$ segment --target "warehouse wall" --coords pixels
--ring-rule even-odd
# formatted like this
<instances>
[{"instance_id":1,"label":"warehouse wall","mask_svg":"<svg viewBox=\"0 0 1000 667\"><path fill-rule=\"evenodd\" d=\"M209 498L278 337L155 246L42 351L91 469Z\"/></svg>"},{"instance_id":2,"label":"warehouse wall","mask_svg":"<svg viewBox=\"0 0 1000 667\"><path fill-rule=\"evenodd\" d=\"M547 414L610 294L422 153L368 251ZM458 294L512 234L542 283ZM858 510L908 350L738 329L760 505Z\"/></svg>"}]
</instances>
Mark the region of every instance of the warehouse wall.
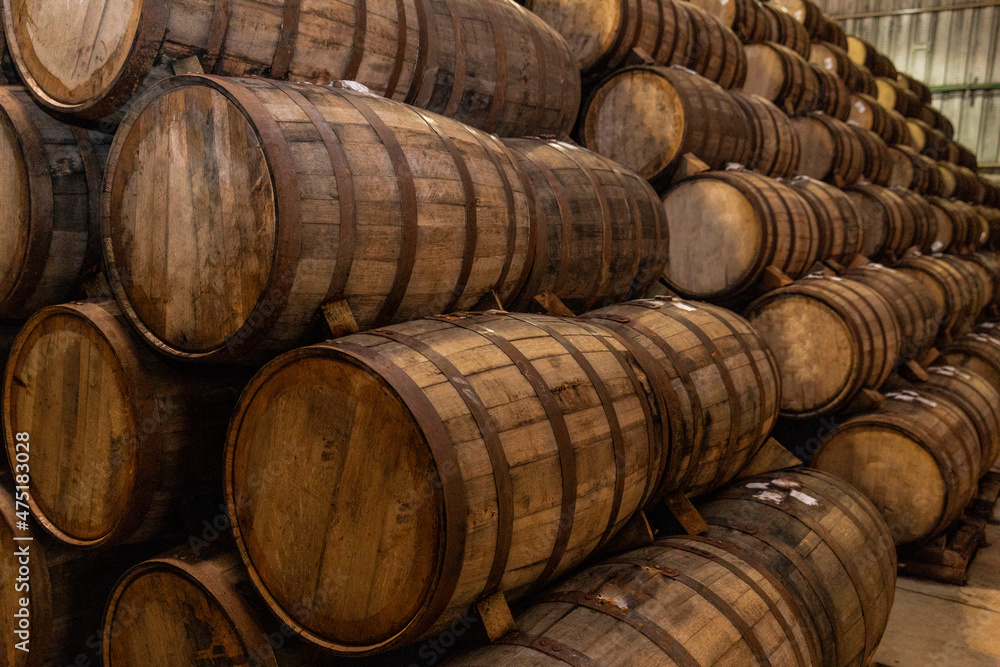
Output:
<instances>
[{"instance_id":1,"label":"warehouse wall","mask_svg":"<svg viewBox=\"0 0 1000 667\"><path fill-rule=\"evenodd\" d=\"M868 40L893 59L898 68L926 81L935 91L933 103L955 122L957 140L977 153L982 166L994 165L990 171L1000 171L1000 33L1000 1L948 0L820 0L819 4L830 16L839 17L847 32Z\"/></svg>"}]
</instances>

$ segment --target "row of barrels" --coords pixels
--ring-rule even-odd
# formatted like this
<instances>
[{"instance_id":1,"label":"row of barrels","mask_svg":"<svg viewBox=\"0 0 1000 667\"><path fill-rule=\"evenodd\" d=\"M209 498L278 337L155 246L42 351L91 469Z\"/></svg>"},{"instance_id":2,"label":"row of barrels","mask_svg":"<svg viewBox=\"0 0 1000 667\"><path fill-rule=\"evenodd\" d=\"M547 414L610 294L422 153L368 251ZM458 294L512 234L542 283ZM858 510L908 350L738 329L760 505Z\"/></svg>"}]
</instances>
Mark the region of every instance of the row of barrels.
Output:
<instances>
[{"instance_id":1,"label":"row of barrels","mask_svg":"<svg viewBox=\"0 0 1000 667\"><path fill-rule=\"evenodd\" d=\"M210 359L288 349L307 335L323 305L339 306L331 320L348 332L423 315L471 308L492 292L506 306L524 311L536 294L551 292L577 313L640 294L663 272L669 234L659 198L644 180L606 158L559 140L509 139L504 142L459 123L411 107L344 89L192 76L160 83L140 117L123 125L115 145L109 135L65 125L36 107L21 87L0 88L0 115L8 121L0 138L9 205L3 210L5 269L0 279L0 316L21 318L44 306L76 298L101 261L102 180L107 166L103 219L108 265L128 311L163 348L189 358ZM162 239L162 252L147 252L152 238ZM217 132L214 144L205 139L206 124ZM163 187L176 205L162 207Z\"/></svg>"},{"instance_id":2,"label":"row of barrels","mask_svg":"<svg viewBox=\"0 0 1000 667\"><path fill-rule=\"evenodd\" d=\"M259 76L325 85L340 80L355 80L379 95L451 117L481 129L507 136L563 133L572 128L579 105L581 85L577 62L561 36L536 15L507 0L420 0L385 4L337 0L328 7L289 1L269 4L232 0L207 9L176 0L158 3L154 9L108 0L98 0L66 6L22 2L3 15L10 53L31 96L52 112L115 125L138 94L173 73L193 70L228 76Z\"/></svg>"},{"instance_id":3,"label":"row of barrels","mask_svg":"<svg viewBox=\"0 0 1000 667\"><path fill-rule=\"evenodd\" d=\"M454 646L478 621L472 616L457 617L425 652L451 666L629 665L638 662L713 665L729 664L839 667L867 664L886 627L895 592L896 555L891 532L874 507L859 492L834 477L812 469L795 469L748 478L724 489L699 508L709 525L703 536L670 536L635 550L608 557L534 596L516 619L517 630L478 650L471 641ZM117 578L140 554L130 554L88 569L86 559L68 557L56 544L42 538L32 545L35 573L43 573L48 587L33 586L29 595L36 628L50 643L36 648L29 661L16 662L12 647L5 652L9 664L32 667L64 658L59 646L79 647L85 659L100 659L106 667L142 664L160 667L185 667L211 655L214 660L279 667L312 667L329 663L330 657L303 643L260 604L240 560L224 548L179 547L139 563ZM13 553L18 532L13 497L0 488L0 548ZM408 664L406 653L398 653L357 664ZM92 654L91 646L103 646L103 655ZM83 629L94 631L88 645Z\"/></svg>"},{"instance_id":4,"label":"row of barrels","mask_svg":"<svg viewBox=\"0 0 1000 667\"><path fill-rule=\"evenodd\" d=\"M8 460L16 466L24 434L50 445L31 449L27 504L45 532L67 545L99 551L202 534L206 527L232 526L256 587L281 619L310 642L345 655L381 652L440 632L479 598L501 591L513 600L545 585L607 544L637 511L673 492L699 496L730 482L756 453L775 424L780 400L777 366L760 337L740 316L707 304L664 298L623 303L572 318L499 312L432 317L346 337L279 356L248 382L245 369L170 364L140 343L113 301L78 302L45 308L30 318L14 339L6 368L4 412ZM233 416L225 458L222 450L228 416Z\"/></svg>"},{"instance_id":5,"label":"row of barrels","mask_svg":"<svg viewBox=\"0 0 1000 667\"><path fill-rule=\"evenodd\" d=\"M928 379L890 392L877 410L853 416L836 425L818 452L812 464L849 482L865 494L881 510L898 545L925 542L948 530L978 492L978 480L994 466L1000 453L1000 420L996 408L1000 399L1000 343L991 328L967 334L944 348L928 370Z\"/></svg>"},{"instance_id":6,"label":"row of barrels","mask_svg":"<svg viewBox=\"0 0 1000 667\"><path fill-rule=\"evenodd\" d=\"M998 188L969 169L935 157L931 147L942 143L928 138L937 133L919 121L907 122L896 113L898 124L887 121L895 117L874 100L842 96L823 97L828 86L812 87L813 96L802 97L803 88L765 81L768 71L787 71L786 65L755 62L751 70L761 85L749 81L742 91L726 91L686 69L643 65L625 67L603 81L586 99L577 136L582 145L634 170L661 190L669 186L684 156L691 153L716 170L734 162L771 176L805 175L842 186L860 182L908 188L922 194L959 199L976 204L995 201ZM780 48L762 44L753 46L776 54ZM840 111L823 106L830 99Z\"/></svg>"},{"instance_id":7,"label":"row of barrels","mask_svg":"<svg viewBox=\"0 0 1000 667\"><path fill-rule=\"evenodd\" d=\"M966 253L987 247L996 223L992 210L938 198L925 198L905 189L860 184L845 191L807 176L783 181L747 171L708 171L683 180L662 197L671 237L668 266L663 279L673 291L686 297L736 304L760 293L772 268L795 280L811 272L818 261L847 267L859 256L893 263L913 247L924 253Z\"/></svg>"}]
</instances>

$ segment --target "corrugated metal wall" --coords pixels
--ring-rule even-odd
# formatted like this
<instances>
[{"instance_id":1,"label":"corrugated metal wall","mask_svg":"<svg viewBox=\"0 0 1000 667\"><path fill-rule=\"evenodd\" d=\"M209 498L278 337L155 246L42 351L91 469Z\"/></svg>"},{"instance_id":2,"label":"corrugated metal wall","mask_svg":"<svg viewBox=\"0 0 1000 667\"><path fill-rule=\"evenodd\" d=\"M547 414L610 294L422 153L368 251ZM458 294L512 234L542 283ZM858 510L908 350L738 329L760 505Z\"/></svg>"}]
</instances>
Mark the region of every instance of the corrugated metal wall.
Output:
<instances>
[{"instance_id":1,"label":"corrugated metal wall","mask_svg":"<svg viewBox=\"0 0 1000 667\"><path fill-rule=\"evenodd\" d=\"M935 105L955 123L957 135L956 139L976 152L982 164L1000 165L1000 2L977 2L966 0L820 0L819 4L828 15L845 17L841 22L847 31L869 41L894 60L896 67L926 81L931 87L948 87L956 90L934 93ZM975 90L960 90L970 86L982 88Z\"/></svg>"}]
</instances>

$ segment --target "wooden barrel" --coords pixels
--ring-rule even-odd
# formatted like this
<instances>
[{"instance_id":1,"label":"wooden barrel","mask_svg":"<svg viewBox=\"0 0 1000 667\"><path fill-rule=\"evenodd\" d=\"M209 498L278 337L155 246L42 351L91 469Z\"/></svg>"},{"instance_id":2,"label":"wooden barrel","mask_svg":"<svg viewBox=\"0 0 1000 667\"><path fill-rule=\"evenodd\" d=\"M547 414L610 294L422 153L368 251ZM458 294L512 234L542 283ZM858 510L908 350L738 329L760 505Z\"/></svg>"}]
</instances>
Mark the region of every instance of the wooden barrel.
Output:
<instances>
[{"instance_id":1,"label":"wooden barrel","mask_svg":"<svg viewBox=\"0 0 1000 667\"><path fill-rule=\"evenodd\" d=\"M3 412L7 457L13 463L17 458L16 432L27 432L47 445L31 453L32 470L29 503L36 518L50 534L72 546L95 547L184 535L188 516L213 499L222 471L211 451L223 442L228 416L246 379L243 374L216 369L210 373L172 368L134 340L113 301L79 302L45 308L29 319L13 344L4 378Z\"/></svg>"},{"instance_id":2,"label":"wooden barrel","mask_svg":"<svg viewBox=\"0 0 1000 667\"><path fill-rule=\"evenodd\" d=\"M789 115L793 115L811 110L818 96L819 82L814 71L803 57L790 49L779 44L770 42L766 43L746 45L745 50L747 61L747 77L742 89L745 93L758 95L772 102Z\"/></svg>"},{"instance_id":3,"label":"wooden barrel","mask_svg":"<svg viewBox=\"0 0 1000 667\"><path fill-rule=\"evenodd\" d=\"M2 86L0 91L0 178L5 185L5 205L0 212L2 257L0 261L0 317L25 317L40 308L79 296L81 278L86 274L95 273L100 254L97 232L101 183L111 137L103 133L76 128L56 120L39 108L20 86Z\"/></svg>"},{"instance_id":4,"label":"wooden barrel","mask_svg":"<svg viewBox=\"0 0 1000 667\"><path fill-rule=\"evenodd\" d=\"M990 471L1000 454L1000 415L995 407L1000 404L1000 387L995 387L985 378L970 371L947 365L935 365L928 369L929 380L920 385L920 391L927 394L941 396L961 408L972 421L976 429L980 446L981 468L983 473Z\"/></svg>"},{"instance_id":5,"label":"wooden barrel","mask_svg":"<svg viewBox=\"0 0 1000 667\"><path fill-rule=\"evenodd\" d=\"M130 550L109 552L73 550L51 538L28 517L21 497L16 497L8 491L19 478L9 477L5 465L0 477L0 574L6 585L0 588L0 605L5 615L3 626L6 636L0 646L0 663L8 667L56 667L80 662L80 656L96 665L100 660L98 631L104 603L119 574L145 556ZM31 435L19 451L33 459L47 443Z\"/></svg>"},{"instance_id":6,"label":"wooden barrel","mask_svg":"<svg viewBox=\"0 0 1000 667\"><path fill-rule=\"evenodd\" d=\"M813 109L822 112L831 117L845 122L849 120L851 107L850 102L850 94L844 82L833 73L811 62L810 64L819 83L818 90L818 95Z\"/></svg>"},{"instance_id":7,"label":"wooden barrel","mask_svg":"<svg viewBox=\"0 0 1000 667\"><path fill-rule=\"evenodd\" d=\"M655 544L592 566L536 598L517 618L517 631L488 646L444 662L447 667L556 667L563 665L622 667L630 665L701 665L706 667L736 664L748 667L820 665L817 642L800 606L780 581L753 554L729 544L698 537L679 536L659 540Z\"/></svg>"},{"instance_id":8,"label":"wooden barrel","mask_svg":"<svg viewBox=\"0 0 1000 667\"><path fill-rule=\"evenodd\" d=\"M983 317L993 317L995 313L1000 305L1000 255L995 252L977 252L964 256L963 258L976 263L984 269L992 285L993 299L990 305L993 307L993 313L984 314Z\"/></svg>"},{"instance_id":9,"label":"wooden barrel","mask_svg":"<svg viewBox=\"0 0 1000 667\"><path fill-rule=\"evenodd\" d=\"M825 27L823 23L824 17L823 13L819 6L811 0L767 0L771 6L790 15L804 26L812 39L819 39L821 35L821 30Z\"/></svg>"},{"instance_id":10,"label":"wooden barrel","mask_svg":"<svg viewBox=\"0 0 1000 667\"><path fill-rule=\"evenodd\" d=\"M723 88L686 69L649 66L637 66L621 70L604 81L591 95L583 112L581 139L585 147L610 158L648 179L658 188L668 185L676 167L685 154L692 153L716 170L731 162L740 163L746 162L751 146L749 122L739 106Z\"/></svg>"},{"instance_id":11,"label":"wooden barrel","mask_svg":"<svg viewBox=\"0 0 1000 667\"><path fill-rule=\"evenodd\" d=\"M864 158L864 168L862 174L862 180L875 185L884 186L889 184L892 174L892 165L888 146L878 134L854 124L847 124L854 132L861 143L862 151Z\"/></svg>"},{"instance_id":12,"label":"wooden barrel","mask_svg":"<svg viewBox=\"0 0 1000 667\"><path fill-rule=\"evenodd\" d=\"M521 4L540 17L564 37L585 79L593 79L608 74L624 65L633 50L640 51L663 65L680 64L688 50L691 28L689 16L672 0L632 0L611 4L596 2L567 2L563 0L519 0Z\"/></svg>"},{"instance_id":13,"label":"wooden barrel","mask_svg":"<svg viewBox=\"0 0 1000 667\"><path fill-rule=\"evenodd\" d=\"M791 185L797 190L810 205L816 215L819 227L819 243L818 258L822 261L829 259L844 265L849 265L860 251L862 241L860 212L850 197L838 188L809 177L798 177L791 181Z\"/></svg>"},{"instance_id":14,"label":"wooden barrel","mask_svg":"<svg viewBox=\"0 0 1000 667\"><path fill-rule=\"evenodd\" d=\"M283 632L274 616L260 614L255 601L244 593L250 589L245 569L238 556L225 552L206 559L195 558L190 548L182 547L143 562L127 571L118 582L107 603L102 631L104 667L127 667L133 665L146 665L150 667L188 667L206 659L222 664L258 665L262 667L297 667L314 663L290 633Z\"/></svg>"},{"instance_id":15,"label":"wooden barrel","mask_svg":"<svg viewBox=\"0 0 1000 667\"><path fill-rule=\"evenodd\" d=\"M995 336L989 329L971 333L960 337L940 349L941 354L937 359L936 363L957 367L983 377L993 386L1000 389L1000 336Z\"/></svg>"},{"instance_id":16,"label":"wooden barrel","mask_svg":"<svg viewBox=\"0 0 1000 667\"><path fill-rule=\"evenodd\" d=\"M994 296L993 285L993 278L984 266L974 261L948 254L939 254L934 256L951 265L962 275L964 283L963 289L969 296L971 302L969 315L969 319L962 331L971 330L981 314L993 301Z\"/></svg>"},{"instance_id":17,"label":"wooden barrel","mask_svg":"<svg viewBox=\"0 0 1000 667\"><path fill-rule=\"evenodd\" d=\"M814 41L812 45L809 58L810 62L836 75L847 87L851 92L855 92L859 84L858 79L860 73L857 66L850 59L845 50L828 42Z\"/></svg>"},{"instance_id":18,"label":"wooden barrel","mask_svg":"<svg viewBox=\"0 0 1000 667\"><path fill-rule=\"evenodd\" d=\"M955 187L951 197L967 202L977 204L981 203L985 195L985 190L979 181L976 174L970 169L945 161L938 164L950 171L955 180Z\"/></svg>"},{"instance_id":19,"label":"wooden barrel","mask_svg":"<svg viewBox=\"0 0 1000 667\"><path fill-rule=\"evenodd\" d=\"M842 26L836 21L824 15L823 20L824 27L818 39L835 45L846 52L849 46L846 32Z\"/></svg>"},{"instance_id":20,"label":"wooden barrel","mask_svg":"<svg viewBox=\"0 0 1000 667\"><path fill-rule=\"evenodd\" d=\"M932 127L942 132L949 141L954 140L954 127L950 120L937 109L929 104L925 103L918 111L917 117L925 122Z\"/></svg>"},{"instance_id":21,"label":"wooden barrel","mask_svg":"<svg viewBox=\"0 0 1000 667\"><path fill-rule=\"evenodd\" d=\"M697 5L722 21L724 25L732 29L743 44L756 43L769 40L771 28L770 23L760 0L690 0L689 4Z\"/></svg>"},{"instance_id":22,"label":"wooden barrel","mask_svg":"<svg viewBox=\"0 0 1000 667\"><path fill-rule=\"evenodd\" d=\"M777 418L780 398L778 368L763 339L742 317L722 308L675 298L662 297L620 304L586 314L587 319L611 331L639 362L661 403L665 430L669 418L669 437L663 441L667 459L658 494L680 491L695 497L728 483L751 460L770 433Z\"/></svg>"},{"instance_id":23,"label":"wooden barrel","mask_svg":"<svg viewBox=\"0 0 1000 667\"><path fill-rule=\"evenodd\" d=\"M749 158L744 166L765 175L775 177L788 177L796 172L801 153L801 145L787 115L770 102L762 97L737 91L730 93L744 112L750 124L752 144Z\"/></svg>"},{"instance_id":24,"label":"wooden barrel","mask_svg":"<svg viewBox=\"0 0 1000 667\"><path fill-rule=\"evenodd\" d=\"M895 79L884 76L877 76L876 83L878 93L877 100L888 109L892 109L906 117L913 116L917 113L920 103L916 94L900 86Z\"/></svg>"},{"instance_id":25,"label":"wooden barrel","mask_svg":"<svg viewBox=\"0 0 1000 667\"><path fill-rule=\"evenodd\" d=\"M932 94L930 89L925 83L906 73L899 72L897 78L897 83L901 86L914 93L917 97L921 106L928 105L932 103Z\"/></svg>"},{"instance_id":26,"label":"wooden barrel","mask_svg":"<svg viewBox=\"0 0 1000 667\"><path fill-rule=\"evenodd\" d=\"M792 50L804 58L808 58L810 54L811 40L809 33L802 24L789 14L775 8L771 2L765 2L763 6L769 25L769 36L767 41L782 45Z\"/></svg>"},{"instance_id":27,"label":"wooden barrel","mask_svg":"<svg viewBox=\"0 0 1000 667\"><path fill-rule=\"evenodd\" d=\"M875 77L868 68L862 65L858 65L858 74L856 87L854 91L857 94L863 94L872 98L876 98L878 94L878 90Z\"/></svg>"},{"instance_id":28,"label":"wooden barrel","mask_svg":"<svg viewBox=\"0 0 1000 667\"><path fill-rule=\"evenodd\" d=\"M898 546L929 539L945 530L960 515L978 488L979 448L975 429L971 421L959 407L941 396L910 390L888 394L881 408L876 412L853 417L834 429L813 460L813 466L840 478L860 491L880 510Z\"/></svg>"},{"instance_id":29,"label":"wooden barrel","mask_svg":"<svg viewBox=\"0 0 1000 667\"><path fill-rule=\"evenodd\" d=\"M944 307L935 300L933 292L921 281L909 274L878 264L869 264L852 269L843 275L848 278L865 284L879 293L892 307L899 323L902 340L900 356L904 361L920 358L934 346L945 312Z\"/></svg>"},{"instance_id":30,"label":"wooden barrel","mask_svg":"<svg viewBox=\"0 0 1000 667\"><path fill-rule=\"evenodd\" d=\"M891 60L866 41L852 35L848 39L848 54L856 64L866 66L876 77L885 77L895 80L898 74Z\"/></svg>"},{"instance_id":31,"label":"wooden barrel","mask_svg":"<svg viewBox=\"0 0 1000 667\"><path fill-rule=\"evenodd\" d=\"M664 196L664 204L670 229L670 258L665 278L672 289L682 296L698 299L736 298L750 293L769 265L794 278L804 276L817 260L820 240L818 222L812 208L796 190L773 179L750 172L705 172L683 181Z\"/></svg>"},{"instance_id":32,"label":"wooden barrel","mask_svg":"<svg viewBox=\"0 0 1000 667\"><path fill-rule=\"evenodd\" d=\"M891 165L890 185L916 192L925 192L930 185L932 176L931 171L937 176L933 163L922 159L920 153L913 148L900 144L896 144L889 147L889 154Z\"/></svg>"},{"instance_id":33,"label":"wooden barrel","mask_svg":"<svg viewBox=\"0 0 1000 667\"><path fill-rule=\"evenodd\" d=\"M969 221L963 210L958 207L955 202L938 197L928 197L927 201L930 205L937 222L937 235L932 246L933 252L956 252L966 248L966 240L969 234Z\"/></svg>"},{"instance_id":34,"label":"wooden barrel","mask_svg":"<svg viewBox=\"0 0 1000 667\"><path fill-rule=\"evenodd\" d=\"M747 61L743 46L736 34L719 19L696 5L686 2L680 2L676 5L678 10L686 12L689 16L691 27L691 35L686 56L680 64L727 89L741 87L746 79L747 69Z\"/></svg>"},{"instance_id":35,"label":"wooden barrel","mask_svg":"<svg viewBox=\"0 0 1000 667\"><path fill-rule=\"evenodd\" d=\"M1000 209L1000 185L980 174L976 174L984 190L984 197L981 205L994 209Z\"/></svg>"},{"instance_id":36,"label":"wooden barrel","mask_svg":"<svg viewBox=\"0 0 1000 667\"><path fill-rule=\"evenodd\" d=\"M937 167L942 190L938 196L948 199L952 197L957 186L957 181L956 176L951 169L950 163L943 161L937 161Z\"/></svg>"},{"instance_id":37,"label":"wooden barrel","mask_svg":"<svg viewBox=\"0 0 1000 667\"><path fill-rule=\"evenodd\" d=\"M263 80L181 75L160 83L136 104L118 133L110 155L103 215L104 257L115 294L141 335L164 354L199 361L263 358L301 344L325 305L335 335L438 312L470 308L492 290L505 302L517 295L530 267L533 225L524 178L499 140L462 124L391 101L341 88L287 84ZM159 252L143 252L149 238L163 239ZM189 174L191 178L167 178L167 167ZM206 123L217 140L204 146ZM210 261L198 253L211 247Z\"/></svg>"},{"instance_id":38,"label":"wooden barrel","mask_svg":"<svg viewBox=\"0 0 1000 667\"><path fill-rule=\"evenodd\" d=\"M957 156L955 160L955 163L970 170L974 173L978 172L978 161L975 152L962 144L955 142L955 147L957 150Z\"/></svg>"},{"instance_id":39,"label":"wooden barrel","mask_svg":"<svg viewBox=\"0 0 1000 667\"><path fill-rule=\"evenodd\" d=\"M967 242L974 250L979 249L988 244L991 233L990 220L984 213L985 209L981 206L975 205L971 205L965 202L957 201L958 206L965 210L967 216L970 220L970 229L967 238Z\"/></svg>"},{"instance_id":40,"label":"wooden barrel","mask_svg":"<svg viewBox=\"0 0 1000 667\"><path fill-rule=\"evenodd\" d=\"M884 255L899 256L912 245L915 231L915 226L912 219L912 210L895 191L875 185L857 184L845 191L854 202L859 211L862 225L862 237L861 254L870 258L877 258Z\"/></svg>"},{"instance_id":41,"label":"wooden barrel","mask_svg":"<svg viewBox=\"0 0 1000 667\"><path fill-rule=\"evenodd\" d=\"M541 19L513 2L498 0L429 0L418 2L334 2L332 6L304 6L294 0L265 4L244 0L214 3L214 9L177 0L163 0L151 8L139 2L102 0L60 9L46 3L19 3L3 16L12 54L35 98L53 111L115 122L136 94L173 73L172 64L194 56L206 73L233 76L257 75L325 85L338 80L356 80L380 95L433 111L504 136L570 132L579 106L580 82L576 61L563 39Z\"/></svg>"},{"instance_id":42,"label":"wooden barrel","mask_svg":"<svg viewBox=\"0 0 1000 667\"><path fill-rule=\"evenodd\" d=\"M923 154L935 160L942 160L948 157L948 147L950 143L942 133L921 120L908 117L907 123L911 136L915 139L916 148Z\"/></svg>"},{"instance_id":43,"label":"wooden barrel","mask_svg":"<svg viewBox=\"0 0 1000 667\"><path fill-rule=\"evenodd\" d=\"M528 175L538 226L537 240L531 273L520 295L513 303L516 310L526 311L534 296L546 291L552 293L574 312L581 313L594 307L624 300L634 293L642 294L662 273L668 258L668 227L659 197L645 180L608 159L571 144L554 140L510 139L505 141L520 168Z\"/></svg>"},{"instance_id":44,"label":"wooden barrel","mask_svg":"<svg viewBox=\"0 0 1000 667\"><path fill-rule=\"evenodd\" d=\"M989 207L980 207L978 210L990 231L987 244L990 248L995 250L1000 249L1000 209Z\"/></svg>"},{"instance_id":45,"label":"wooden barrel","mask_svg":"<svg viewBox=\"0 0 1000 667\"><path fill-rule=\"evenodd\" d=\"M855 94L850 97L851 107L848 122L877 133L888 145L896 143L896 135L895 126L887 111L873 98L865 94Z\"/></svg>"},{"instance_id":46,"label":"wooden barrel","mask_svg":"<svg viewBox=\"0 0 1000 667\"><path fill-rule=\"evenodd\" d=\"M936 303L944 308L946 316L942 323L942 335L946 338L953 333L958 336L968 330L978 313L973 313L976 298L969 290L973 287L968 284L968 277L950 263L937 256L912 256L904 259L897 264L896 268L920 280L934 295Z\"/></svg>"},{"instance_id":47,"label":"wooden barrel","mask_svg":"<svg viewBox=\"0 0 1000 667\"><path fill-rule=\"evenodd\" d=\"M904 238L910 238L910 244L901 250L916 246L921 252L929 253L934 251L933 247L937 237L937 218L926 198L922 196L904 188L892 188L893 192L904 202L909 211L910 215L904 217L904 223L913 229L911 237L908 231L904 231ZM896 254L902 255L902 251Z\"/></svg>"},{"instance_id":48,"label":"wooden barrel","mask_svg":"<svg viewBox=\"0 0 1000 667\"><path fill-rule=\"evenodd\" d=\"M902 343L900 326L891 305L877 291L858 281L816 275L768 293L750 305L744 315L761 334L775 356L781 373L782 399L782 415L799 418L829 414L849 403L862 388L877 388L886 380L899 356Z\"/></svg>"},{"instance_id":49,"label":"wooden barrel","mask_svg":"<svg viewBox=\"0 0 1000 667\"><path fill-rule=\"evenodd\" d=\"M427 318L282 354L260 371L244 392L231 423L226 456L226 497L235 537L254 584L277 615L307 641L346 656L383 652L443 630L480 598L502 590L512 600L574 567L601 546L653 496L668 452L657 431L660 418L644 372L613 334L586 322L546 315L486 314ZM286 440L272 434L293 431L302 457L285 457Z\"/></svg>"},{"instance_id":50,"label":"wooden barrel","mask_svg":"<svg viewBox=\"0 0 1000 667\"><path fill-rule=\"evenodd\" d=\"M895 594L897 559L893 537L875 506L857 490L831 475L806 468L751 477L721 491L698 509L710 526L705 536L738 546L746 553L753 554L788 585L794 596L802 602L815 629L823 658L817 665L832 667L868 664L886 629Z\"/></svg>"},{"instance_id":51,"label":"wooden barrel","mask_svg":"<svg viewBox=\"0 0 1000 667\"><path fill-rule=\"evenodd\" d=\"M862 144L855 133L843 122L822 113L814 113L807 116L793 118L791 124L801 143L801 155L798 168L798 174L821 180L826 180L840 187L851 185L862 179L865 165L865 157Z\"/></svg>"}]
</instances>

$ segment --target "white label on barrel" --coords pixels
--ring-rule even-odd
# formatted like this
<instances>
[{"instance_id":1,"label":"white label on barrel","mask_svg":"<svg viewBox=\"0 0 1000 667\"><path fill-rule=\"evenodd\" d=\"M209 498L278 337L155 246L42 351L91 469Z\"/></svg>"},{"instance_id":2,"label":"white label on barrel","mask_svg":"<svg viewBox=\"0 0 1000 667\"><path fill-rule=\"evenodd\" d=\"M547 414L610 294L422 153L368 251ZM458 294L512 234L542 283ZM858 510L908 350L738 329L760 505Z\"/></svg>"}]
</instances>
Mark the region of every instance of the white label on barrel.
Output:
<instances>
[{"instance_id":1,"label":"white label on barrel","mask_svg":"<svg viewBox=\"0 0 1000 667\"><path fill-rule=\"evenodd\" d=\"M751 482L746 485L746 488L751 489L769 490L770 485L766 483L756 482Z\"/></svg>"},{"instance_id":2,"label":"white label on barrel","mask_svg":"<svg viewBox=\"0 0 1000 667\"><path fill-rule=\"evenodd\" d=\"M771 502L776 504L780 504L785 500L785 495L779 492L771 491L763 491L755 496L755 498L766 502Z\"/></svg>"},{"instance_id":3,"label":"white label on barrel","mask_svg":"<svg viewBox=\"0 0 1000 667\"><path fill-rule=\"evenodd\" d=\"M676 307L689 312L695 312L697 309L684 303L680 302L673 302Z\"/></svg>"},{"instance_id":4,"label":"white label on barrel","mask_svg":"<svg viewBox=\"0 0 1000 667\"><path fill-rule=\"evenodd\" d=\"M819 504L816 499L808 495L797 490L793 490L790 492L790 496L809 506L816 506Z\"/></svg>"},{"instance_id":5,"label":"white label on barrel","mask_svg":"<svg viewBox=\"0 0 1000 667\"><path fill-rule=\"evenodd\" d=\"M940 241L935 241L932 245L932 251L936 252L939 251L944 248L944 244Z\"/></svg>"}]
</instances>

